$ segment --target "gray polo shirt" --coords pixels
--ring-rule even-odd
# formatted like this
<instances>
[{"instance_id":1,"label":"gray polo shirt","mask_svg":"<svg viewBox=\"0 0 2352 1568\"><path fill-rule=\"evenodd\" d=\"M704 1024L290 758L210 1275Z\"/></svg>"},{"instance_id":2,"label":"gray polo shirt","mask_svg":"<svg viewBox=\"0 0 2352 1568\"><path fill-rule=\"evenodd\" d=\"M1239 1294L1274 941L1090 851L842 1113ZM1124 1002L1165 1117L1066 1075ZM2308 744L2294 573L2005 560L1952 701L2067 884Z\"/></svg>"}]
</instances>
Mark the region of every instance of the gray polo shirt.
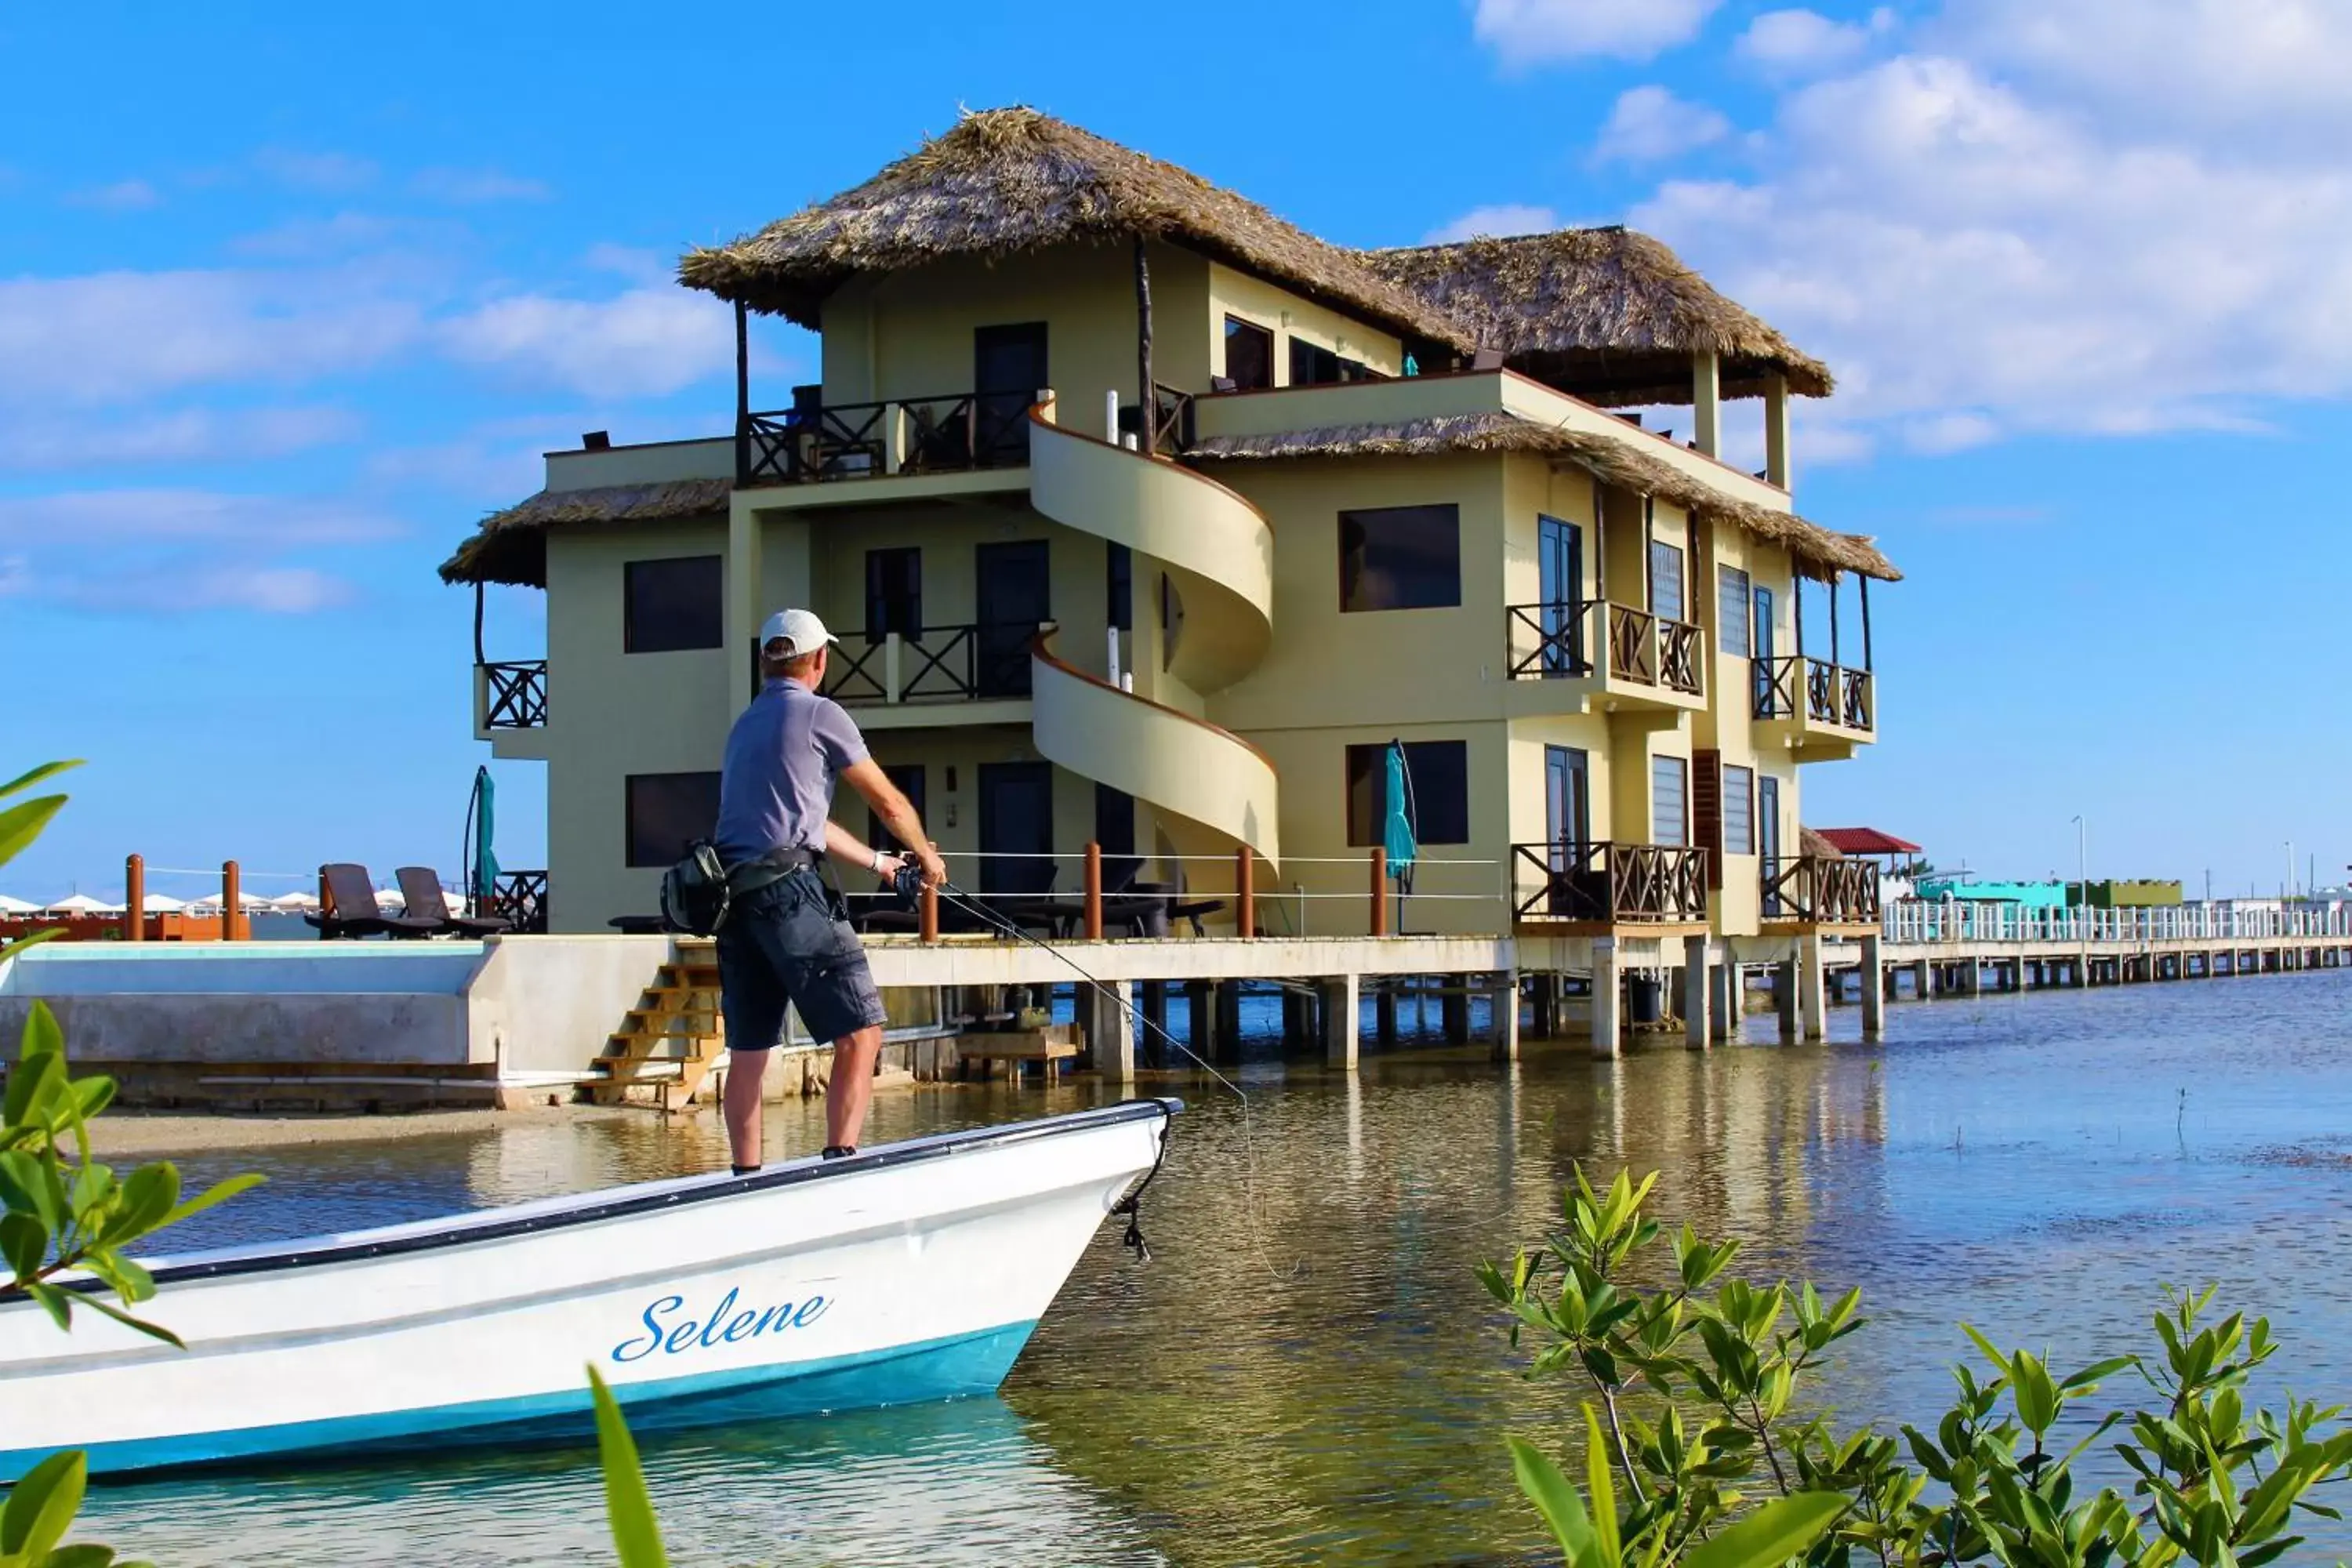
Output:
<instances>
[{"instance_id":1,"label":"gray polo shirt","mask_svg":"<svg viewBox=\"0 0 2352 1568\"><path fill-rule=\"evenodd\" d=\"M790 679L772 679L730 728L722 766L719 811L713 843L730 864L781 849L803 848L822 852L835 779L841 772L870 754L856 724L838 704Z\"/></svg>"}]
</instances>

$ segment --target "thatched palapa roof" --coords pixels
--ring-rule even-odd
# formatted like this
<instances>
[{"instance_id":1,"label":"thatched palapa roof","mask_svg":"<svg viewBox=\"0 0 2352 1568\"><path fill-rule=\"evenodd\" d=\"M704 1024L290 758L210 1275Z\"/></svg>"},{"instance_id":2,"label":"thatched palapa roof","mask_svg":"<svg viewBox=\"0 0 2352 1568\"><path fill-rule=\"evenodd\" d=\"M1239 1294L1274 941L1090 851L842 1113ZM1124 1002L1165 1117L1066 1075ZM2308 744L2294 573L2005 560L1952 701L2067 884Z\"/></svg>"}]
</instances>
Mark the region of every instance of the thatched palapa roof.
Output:
<instances>
[{"instance_id":1,"label":"thatched palapa roof","mask_svg":"<svg viewBox=\"0 0 2352 1568\"><path fill-rule=\"evenodd\" d=\"M1720 356L1723 391L1729 395L1760 395L1768 374L1784 374L1792 393L1826 397L1834 386L1831 372L1752 313L1717 291L1662 242L1621 226L1362 252L1368 267L1448 313L1481 346L1501 350L1511 363L1539 378L1574 386L1586 400L1619 405L1692 402L1690 354L1709 351Z\"/></svg>"},{"instance_id":2,"label":"thatched palapa roof","mask_svg":"<svg viewBox=\"0 0 2352 1568\"><path fill-rule=\"evenodd\" d=\"M681 282L817 330L823 300L846 281L959 257L997 260L1070 242L1105 243L1140 237L1180 244L1404 335L1473 348L1451 315L1370 268L1360 254L1316 238L1257 205L1171 163L1140 153L1031 109L1016 107L977 111L858 185L727 245L691 250L679 264Z\"/></svg>"},{"instance_id":3,"label":"thatched palapa roof","mask_svg":"<svg viewBox=\"0 0 2352 1568\"><path fill-rule=\"evenodd\" d=\"M543 588L546 584L545 542L547 528L558 524L671 521L727 513L732 485L727 479L697 479L655 483L542 491L512 507L489 514L438 570L444 583L495 583Z\"/></svg>"},{"instance_id":4,"label":"thatched palapa roof","mask_svg":"<svg viewBox=\"0 0 2352 1568\"><path fill-rule=\"evenodd\" d=\"M1726 520L1760 540L1781 544L1812 574L1828 577L1847 570L1884 581L1899 581L1901 574L1867 537L1835 532L1795 515L1723 495L1627 441L1549 425L1499 411L1372 425L1360 425L1203 438L1186 450L1188 458L1220 460L1434 455L1470 452L1529 452L1575 462L1608 483L1685 508L1702 520Z\"/></svg>"}]
</instances>

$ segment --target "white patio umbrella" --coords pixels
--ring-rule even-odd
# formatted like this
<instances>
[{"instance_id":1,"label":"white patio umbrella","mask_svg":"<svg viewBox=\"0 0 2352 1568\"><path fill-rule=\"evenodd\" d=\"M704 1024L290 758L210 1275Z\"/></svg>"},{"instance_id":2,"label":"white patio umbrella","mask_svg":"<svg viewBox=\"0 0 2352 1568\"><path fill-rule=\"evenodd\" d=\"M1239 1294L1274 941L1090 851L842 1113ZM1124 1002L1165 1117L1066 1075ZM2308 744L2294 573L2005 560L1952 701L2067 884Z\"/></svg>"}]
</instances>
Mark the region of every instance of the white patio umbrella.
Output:
<instances>
[{"instance_id":1,"label":"white patio umbrella","mask_svg":"<svg viewBox=\"0 0 2352 1568\"><path fill-rule=\"evenodd\" d=\"M239 900L239 908L244 910L267 910L278 907L275 900L256 892L240 889Z\"/></svg>"},{"instance_id":2,"label":"white patio umbrella","mask_svg":"<svg viewBox=\"0 0 2352 1568\"><path fill-rule=\"evenodd\" d=\"M89 895L76 893L60 900L49 906L47 912L68 914L112 914L124 912L124 905L106 903Z\"/></svg>"},{"instance_id":3,"label":"white patio umbrella","mask_svg":"<svg viewBox=\"0 0 2352 1568\"><path fill-rule=\"evenodd\" d=\"M398 913L405 910L405 900L397 889L387 888L376 890L375 900L378 910L383 913Z\"/></svg>"},{"instance_id":4,"label":"white patio umbrella","mask_svg":"<svg viewBox=\"0 0 2352 1568\"><path fill-rule=\"evenodd\" d=\"M0 916L10 916L36 913L40 906L4 894L0 894Z\"/></svg>"},{"instance_id":5,"label":"white patio umbrella","mask_svg":"<svg viewBox=\"0 0 2352 1568\"><path fill-rule=\"evenodd\" d=\"M320 901L316 893L306 890L297 890L266 900L267 907L279 911L297 912L315 910L320 908Z\"/></svg>"},{"instance_id":6,"label":"white patio umbrella","mask_svg":"<svg viewBox=\"0 0 2352 1568\"><path fill-rule=\"evenodd\" d=\"M144 896L142 907L144 913L162 913L183 912L189 907L187 902L164 894L152 893Z\"/></svg>"}]
</instances>

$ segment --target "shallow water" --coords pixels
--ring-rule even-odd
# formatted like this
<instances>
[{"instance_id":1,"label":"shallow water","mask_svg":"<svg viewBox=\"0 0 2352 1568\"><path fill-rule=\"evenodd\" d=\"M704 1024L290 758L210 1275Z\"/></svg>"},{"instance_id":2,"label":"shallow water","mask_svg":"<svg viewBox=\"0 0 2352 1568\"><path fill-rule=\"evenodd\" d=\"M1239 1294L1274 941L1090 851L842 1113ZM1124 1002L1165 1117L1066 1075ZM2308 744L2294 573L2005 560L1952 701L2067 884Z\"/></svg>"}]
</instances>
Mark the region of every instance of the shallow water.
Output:
<instances>
[{"instance_id":1,"label":"shallow water","mask_svg":"<svg viewBox=\"0 0 2352 1568\"><path fill-rule=\"evenodd\" d=\"M1253 1110L1202 1080L1172 1087L1191 1101L1143 1213L1155 1260L1137 1268L1107 1225L997 1399L651 1440L646 1464L678 1563L1489 1563L1540 1561L1541 1535L1509 1484L1504 1431L1564 1443L1567 1389L1528 1384L1471 1268L1542 1231L1572 1161L1661 1170L1657 1212L1746 1242L1748 1271L1863 1286L1870 1322L1815 1391L1853 1418L1928 1419L1940 1411L1963 1316L2000 1340L2049 1348L2062 1364L2139 1346L2162 1282L2221 1285L2223 1300L2270 1313L2285 1343L2265 1393L2352 1396L2352 1297L2339 1279L2352 1213L2352 977L2342 972L1896 1007L1884 1045L1859 1044L1851 1010L1830 1045L1782 1048L1752 1019L1749 1043L1706 1054L1652 1047L1612 1065L1538 1043L1515 1071L1488 1067L1478 1049L1370 1058L1354 1080L1271 1059L1261 1039L1242 1075ZM497 1563L609 1561L593 1452L568 1448L113 1486L92 1494L84 1534L167 1565L275 1562ZM271 1184L174 1235L175 1246L311 1233L704 1168L726 1157L714 1118L665 1129L651 1118L278 1151L191 1163L199 1176L260 1168ZM1076 1107L1092 1089L925 1089L880 1100L867 1142ZM822 1142L813 1107L771 1108L770 1144L780 1154Z\"/></svg>"}]
</instances>

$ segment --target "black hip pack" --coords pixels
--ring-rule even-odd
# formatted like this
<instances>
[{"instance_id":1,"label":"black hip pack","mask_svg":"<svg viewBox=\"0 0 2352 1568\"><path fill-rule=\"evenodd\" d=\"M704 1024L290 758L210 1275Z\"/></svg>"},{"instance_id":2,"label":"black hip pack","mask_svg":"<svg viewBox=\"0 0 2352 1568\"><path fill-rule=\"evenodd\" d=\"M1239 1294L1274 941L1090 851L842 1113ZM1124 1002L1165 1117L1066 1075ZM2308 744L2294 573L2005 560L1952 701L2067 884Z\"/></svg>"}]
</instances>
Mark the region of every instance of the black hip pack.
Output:
<instances>
[{"instance_id":1,"label":"black hip pack","mask_svg":"<svg viewBox=\"0 0 2352 1568\"><path fill-rule=\"evenodd\" d=\"M816 856L806 850L791 850L727 867L710 841L696 840L688 847L688 853L665 872L660 891L661 912L666 927L674 932L708 937L715 934L724 924L735 899L772 884L795 870L815 863Z\"/></svg>"}]
</instances>

